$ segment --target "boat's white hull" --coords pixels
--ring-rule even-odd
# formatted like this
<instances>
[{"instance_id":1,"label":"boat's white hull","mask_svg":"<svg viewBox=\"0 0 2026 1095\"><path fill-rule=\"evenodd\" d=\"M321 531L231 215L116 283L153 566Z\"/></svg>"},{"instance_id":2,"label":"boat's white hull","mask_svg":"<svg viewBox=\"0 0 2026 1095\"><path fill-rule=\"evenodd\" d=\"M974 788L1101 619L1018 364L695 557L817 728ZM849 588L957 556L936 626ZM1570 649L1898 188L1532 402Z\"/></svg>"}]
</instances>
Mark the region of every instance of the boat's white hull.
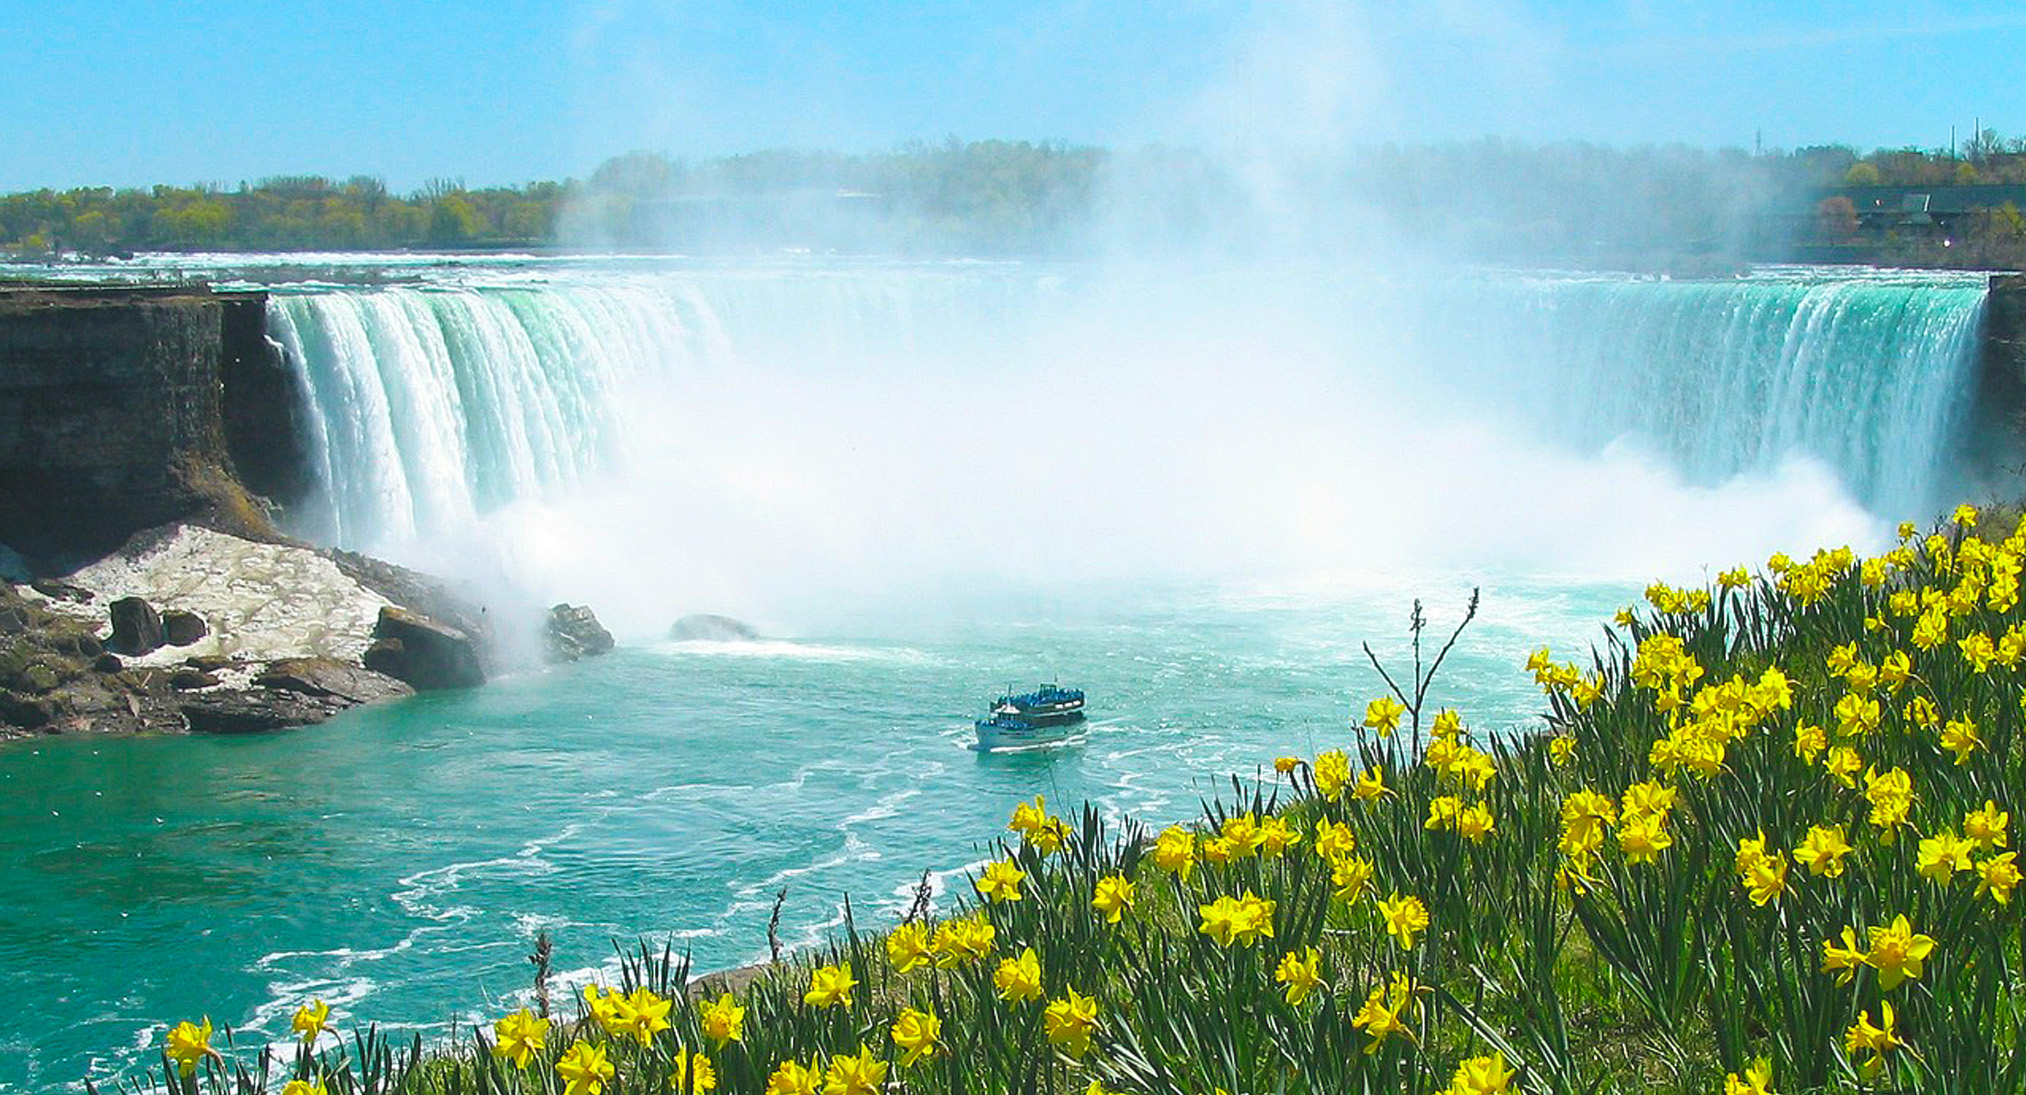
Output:
<instances>
[{"instance_id":1,"label":"boat's white hull","mask_svg":"<svg viewBox=\"0 0 2026 1095\"><path fill-rule=\"evenodd\" d=\"M1083 720L1063 724L1024 728L1010 728L982 720L975 724L978 746L981 751L1007 750L1052 744L1067 740L1081 733L1086 725Z\"/></svg>"}]
</instances>

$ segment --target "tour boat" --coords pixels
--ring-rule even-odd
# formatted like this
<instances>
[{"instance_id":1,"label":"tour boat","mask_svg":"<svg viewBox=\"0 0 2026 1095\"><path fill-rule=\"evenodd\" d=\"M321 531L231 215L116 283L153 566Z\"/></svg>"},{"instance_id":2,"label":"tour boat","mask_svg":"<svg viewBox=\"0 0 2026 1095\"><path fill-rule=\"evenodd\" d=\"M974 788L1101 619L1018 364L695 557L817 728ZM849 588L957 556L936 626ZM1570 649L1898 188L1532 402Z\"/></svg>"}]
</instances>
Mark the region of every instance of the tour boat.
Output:
<instances>
[{"instance_id":1,"label":"tour boat","mask_svg":"<svg viewBox=\"0 0 2026 1095\"><path fill-rule=\"evenodd\" d=\"M1084 693L1079 689L1066 689L1046 684L1032 693L1003 695L994 701L989 717L976 720L975 726L979 748L985 751L1016 748L1054 743L1070 738L1085 720Z\"/></svg>"}]
</instances>

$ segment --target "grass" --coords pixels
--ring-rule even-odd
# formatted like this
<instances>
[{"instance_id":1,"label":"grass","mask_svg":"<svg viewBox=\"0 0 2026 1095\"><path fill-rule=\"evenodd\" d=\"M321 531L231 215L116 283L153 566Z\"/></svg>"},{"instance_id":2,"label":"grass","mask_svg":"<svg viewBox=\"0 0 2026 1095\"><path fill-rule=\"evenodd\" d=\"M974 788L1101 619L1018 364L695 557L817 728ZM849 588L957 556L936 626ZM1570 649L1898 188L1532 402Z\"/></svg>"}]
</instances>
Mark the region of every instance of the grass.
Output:
<instances>
[{"instance_id":1,"label":"grass","mask_svg":"<svg viewBox=\"0 0 2026 1095\"><path fill-rule=\"evenodd\" d=\"M1583 662L1528 661L1545 694L1547 732L1519 737L1472 734L1462 716L1432 709L1436 675L1456 633L1424 668L1417 605L1411 664L1368 709L1366 731L1321 756L1277 759L1274 779L1233 782L1191 828L1112 827L1091 808L1057 818L1039 801L1020 805L980 890L919 929L938 944L917 955L903 945L915 929L855 922L822 948L771 966L734 994L694 992L684 957L644 947L627 960L613 999L562 1003L546 1026L523 1014L520 1056L508 1020L451 1047L395 1046L368 1032L285 1055L187 1052L127 1086L191 1092L503 1092L1125 1092L1248 1095L1312 1092L1994 1092L2026 1089L2026 1011L2008 810L2026 780L2026 615L2017 596L2026 537L1960 509L1953 523L1868 561L1841 549L1726 573L1709 589L1655 588ZM854 979L848 1006L811 993L813 970L845 966ZM1116 924L1092 904L1104 879L1132 885ZM1001 970L1032 948L1039 984ZM968 957L957 941L988 926L990 953Z\"/></svg>"}]
</instances>

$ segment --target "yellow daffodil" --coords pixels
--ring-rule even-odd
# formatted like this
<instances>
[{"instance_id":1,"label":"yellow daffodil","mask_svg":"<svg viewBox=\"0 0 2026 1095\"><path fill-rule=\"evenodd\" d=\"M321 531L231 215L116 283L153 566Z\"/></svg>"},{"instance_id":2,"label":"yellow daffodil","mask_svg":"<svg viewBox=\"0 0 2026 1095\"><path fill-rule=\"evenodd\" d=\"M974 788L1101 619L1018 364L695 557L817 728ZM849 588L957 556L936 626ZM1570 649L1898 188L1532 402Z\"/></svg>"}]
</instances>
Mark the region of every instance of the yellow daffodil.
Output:
<instances>
[{"instance_id":1,"label":"yellow daffodil","mask_svg":"<svg viewBox=\"0 0 2026 1095\"><path fill-rule=\"evenodd\" d=\"M981 912L969 917L944 922L936 928L931 941L934 965L939 969L951 969L988 957L993 948L997 930Z\"/></svg>"},{"instance_id":2,"label":"yellow daffodil","mask_svg":"<svg viewBox=\"0 0 2026 1095\"><path fill-rule=\"evenodd\" d=\"M1375 869L1373 862L1367 858L1347 854L1331 861L1330 865L1332 877L1333 895L1338 899L1355 905L1370 888Z\"/></svg>"},{"instance_id":3,"label":"yellow daffodil","mask_svg":"<svg viewBox=\"0 0 2026 1095\"><path fill-rule=\"evenodd\" d=\"M1865 796L1870 805L1869 822L1881 830L1880 839L1889 843L1899 827L1907 824L1913 796L1911 778L1903 769L1893 768L1881 774L1867 768L1865 776Z\"/></svg>"},{"instance_id":4,"label":"yellow daffodil","mask_svg":"<svg viewBox=\"0 0 2026 1095\"><path fill-rule=\"evenodd\" d=\"M974 883L977 892L993 902L1021 901L1021 883L1027 876L1011 860L988 863L983 873Z\"/></svg>"},{"instance_id":5,"label":"yellow daffodil","mask_svg":"<svg viewBox=\"0 0 2026 1095\"><path fill-rule=\"evenodd\" d=\"M1402 895L1396 891L1379 903L1379 910L1387 931L1403 949L1411 950L1414 945L1416 935L1428 927L1430 920L1427 908L1418 897Z\"/></svg>"},{"instance_id":6,"label":"yellow daffodil","mask_svg":"<svg viewBox=\"0 0 2026 1095\"><path fill-rule=\"evenodd\" d=\"M812 970L810 988L804 995L805 1003L819 1007L839 1006L849 1008L853 989L857 983L847 962L833 965L822 966Z\"/></svg>"},{"instance_id":7,"label":"yellow daffodil","mask_svg":"<svg viewBox=\"0 0 2026 1095\"><path fill-rule=\"evenodd\" d=\"M525 1070L535 1055L543 1049L550 1027L549 1021L534 1014L531 1010L524 1008L498 1020L494 1025L495 1041L492 1051L495 1056L512 1061L516 1067Z\"/></svg>"},{"instance_id":8,"label":"yellow daffodil","mask_svg":"<svg viewBox=\"0 0 2026 1095\"><path fill-rule=\"evenodd\" d=\"M1172 825L1160 833L1150 857L1157 868L1167 873L1187 880L1192 872L1196 856L1194 835L1180 826Z\"/></svg>"},{"instance_id":9,"label":"yellow daffodil","mask_svg":"<svg viewBox=\"0 0 2026 1095\"><path fill-rule=\"evenodd\" d=\"M1099 880L1096 884L1091 904L1104 918L1107 923L1118 924L1124 914L1132 908L1135 900L1135 884L1120 875L1110 875Z\"/></svg>"},{"instance_id":10,"label":"yellow daffodil","mask_svg":"<svg viewBox=\"0 0 2026 1095\"><path fill-rule=\"evenodd\" d=\"M577 1041L572 1044L555 1066L555 1074L565 1081L565 1095L600 1095L606 1083L612 1079L615 1069L607 1059L604 1047Z\"/></svg>"},{"instance_id":11,"label":"yellow daffodil","mask_svg":"<svg viewBox=\"0 0 2026 1095\"><path fill-rule=\"evenodd\" d=\"M1548 744L1550 760L1557 767L1566 767L1573 761L1575 748L1575 739L1566 735L1557 735L1549 740Z\"/></svg>"},{"instance_id":12,"label":"yellow daffodil","mask_svg":"<svg viewBox=\"0 0 2026 1095\"><path fill-rule=\"evenodd\" d=\"M1031 803L1023 801L1015 806L1008 824L1008 830L1024 835L1040 827L1047 821L1048 817L1043 796L1037 794Z\"/></svg>"},{"instance_id":13,"label":"yellow daffodil","mask_svg":"<svg viewBox=\"0 0 2026 1095\"><path fill-rule=\"evenodd\" d=\"M924 923L910 922L897 926L885 939L885 949L890 962L896 972L905 974L926 966L931 959L929 929Z\"/></svg>"},{"instance_id":14,"label":"yellow daffodil","mask_svg":"<svg viewBox=\"0 0 2026 1095\"><path fill-rule=\"evenodd\" d=\"M672 1007L672 1001L656 994L642 985L630 993L616 998L617 1033L632 1035L642 1047L650 1043L654 1034L670 1027L667 1017Z\"/></svg>"},{"instance_id":15,"label":"yellow daffodil","mask_svg":"<svg viewBox=\"0 0 2026 1095\"><path fill-rule=\"evenodd\" d=\"M861 1044L858 1055L840 1055L830 1058L824 1073L823 1095L879 1095L883 1091L889 1069L887 1063L874 1055L870 1049Z\"/></svg>"},{"instance_id":16,"label":"yellow daffodil","mask_svg":"<svg viewBox=\"0 0 2026 1095\"><path fill-rule=\"evenodd\" d=\"M920 1061L935 1054L940 1047L940 1019L931 1013L908 1007L900 1012L892 1026L890 1033L895 1046L903 1051L902 1066L911 1067Z\"/></svg>"},{"instance_id":17,"label":"yellow daffodil","mask_svg":"<svg viewBox=\"0 0 2026 1095\"><path fill-rule=\"evenodd\" d=\"M1367 706L1363 723L1365 727L1375 730L1383 738L1391 735L1398 726L1400 716L1407 710L1405 705L1391 697L1381 696L1370 701Z\"/></svg>"},{"instance_id":18,"label":"yellow daffodil","mask_svg":"<svg viewBox=\"0 0 2026 1095\"><path fill-rule=\"evenodd\" d=\"M1823 957L1822 972L1836 972L1838 985L1846 985L1852 980L1857 969L1868 964L1868 950L1859 945L1856 928L1847 925L1842 931L1841 940L1824 940L1822 947Z\"/></svg>"},{"instance_id":19,"label":"yellow daffodil","mask_svg":"<svg viewBox=\"0 0 2026 1095\"><path fill-rule=\"evenodd\" d=\"M1286 986L1284 995L1289 1005L1300 1006L1312 992L1323 983L1319 973L1320 951L1312 946L1298 952L1288 952L1282 958L1276 969L1275 980Z\"/></svg>"},{"instance_id":20,"label":"yellow daffodil","mask_svg":"<svg viewBox=\"0 0 2026 1095\"><path fill-rule=\"evenodd\" d=\"M1994 801L1987 799L1982 808L1966 812L1963 826L1965 834L1974 841L1979 849L1987 851L2009 846L2009 813L1999 809Z\"/></svg>"},{"instance_id":21,"label":"yellow daffodil","mask_svg":"<svg viewBox=\"0 0 2026 1095\"><path fill-rule=\"evenodd\" d=\"M1229 850L1229 858L1240 859L1249 857L1258 851L1263 841L1260 822L1256 815L1249 812L1227 817L1219 831Z\"/></svg>"},{"instance_id":22,"label":"yellow daffodil","mask_svg":"<svg viewBox=\"0 0 2026 1095\"><path fill-rule=\"evenodd\" d=\"M1384 772L1380 767L1375 766L1357 777L1353 791L1354 797L1361 802L1369 804L1375 802L1391 793L1384 781Z\"/></svg>"},{"instance_id":23,"label":"yellow daffodil","mask_svg":"<svg viewBox=\"0 0 2026 1095\"><path fill-rule=\"evenodd\" d=\"M1374 1054L1388 1036L1399 1034L1413 1041L1413 1034L1404 1016L1416 993L1407 975L1395 973L1388 985L1373 988L1352 1019L1352 1027L1365 1031L1371 1040L1364 1049L1367 1054Z\"/></svg>"},{"instance_id":24,"label":"yellow daffodil","mask_svg":"<svg viewBox=\"0 0 2026 1095\"><path fill-rule=\"evenodd\" d=\"M1423 829L1432 830L1454 829L1462 806L1461 801L1454 796L1444 795L1432 799L1429 804L1427 817Z\"/></svg>"},{"instance_id":25,"label":"yellow daffodil","mask_svg":"<svg viewBox=\"0 0 2026 1095\"><path fill-rule=\"evenodd\" d=\"M1481 844L1493 834L1495 827L1495 821L1486 802L1474 803L1460 811L1456 820L1456 829L1459 834L1473 843Z\"/></svg>"},{"instance_id":26,"label":"yellow daffodil","mask_svg":"<svg viewBox=\"0 0 2026 1095\"><path fill-rule=\"evenodd\" d=\"M1929 881L1941 885L1946 885L1957 872L1971 870L1970 853L1975 844L1957 837L1953 832L1946 830L1933 836L1920 840L1916 858L1916 869L1918 874Z\"/></svg>"},{"instance_id":27,"label":"yellow daffodil","mask_svg":"<svg viewBox=\"0 0 2026 1095\"><path fill-rule=\"evenodd\" d=\"M1269 937L1274 934L1272 920L1276 902L1261 899L1248 890L1242 897L1221 896L1211 903L1199 906L1199 932L1210 936L1221 946L1227 947Z\"/></svg>"},{"instance_id":28,"label":"yellow daffodil","mask_svg":"<svg viewBox=\"0 0 2026 1095\"><path fill-rule=\"evenodd\" d=\"M1742 1073L1726 1073L1724 1095L1778 1095L1771 1086L1772 1070L1770 1059L1761 1055L1754 1059Z\"/></svg>"},{"instance_id":29,"label":"yellow daffodil","mask_svg":"<svg viewBox=\"0 0 2026 1095\"><path fill-rule=\"evenodd\" d=\"M671 1089L679 1095L705 1095L718 1089L718 1079L714 1066L703 1052L685 1053L679 1047L672 1057Z\"/></svg>"},{"instance_id":30,"label":"yellow daffodil","mask_svg":"<svg viewBox=\"0 0 2026 1095\"><path fill-rule=\"evenodd\" d=\"M768 1078L765 1095L818 1095L818 1085L821 1077L819 1069L813 1065L805 1066L795 1060L783 1060Z\"/></svg>"},{"instance_id":31,"label":"yellow daffodil","mask_svg":"<svg viewBox=\"0 0 2026 1095\"><path fill-rule=\"evenodd\" d=\"M1295 822L1281 816L1269 816L1260 823L1257 830L1257 850L1259 855L1266 858L1277 857L1301 842L1302 834Z\"/></svg>"},{"instance_id":32,"label":"yellow daffodil","mask_svg":"<svg viewBox=\"0 0 2026 1095\"><path fill-rule=\"evenodd\" d=\"M699 1009L699 1022L703 1035L720 1049L730 1042L742 1041L745 1010L730 993L723 993L717 1000L705 1003ZM911 925L920 930L920 924ZM924 948L922 961L926 960Z\"/></svg>"},{"instance_id":33,"label":"yellow daffodil","mask_svg":"<svg viewBox=\"0 0 2026 1095\"><path fill-rule=\"evenodd\" d=\"M1955 764L1959 766L1967 763L1973 753L1983 745L1974 720L1966 718L1948 720L1940 735L1940 745L1955 754Z\"/></svg>"},{"instance_id":34,"label":"yellow daffodil","mask_svg":"<svg viewBox=\"0 0 2026 1095\"><path fill-rule=\"evenodd\" d=\"M280 1095L328 1095L328 1088L322 1079L309 1080L303 1079L291 1079L281 1089Z\"/></svg>"},{"instance_id":35,"label":"yellow daffodil","mask_svg":"<svg viewBox=\"0 0 2026 1095\"><path fill-rule=\"evenodd\" d=\"M1040 824L1023 834L1022 843L1033 848L1042 856L1052 855L1061 850L1072 834L1065 823L1059 818L1050 816L1044 819Z\"/></svg>"},{"instance_id":36,"label":"yellow daffodil","mask_svg":"<svg viewBox=\"0 0 2026 1095\"><path fill-rule=\"evenodd\" d=\"M291 1021L291 1029L304 1044L313 1044L327 1028L330 1012L328 1005L320 999L314 999L299 1008L293 1015Z\"/></svg>"},{"instance_id":37,"label":"yellow daffodil","mask_svg":"<svg viewBox=\"0 0 2026 1095\"><path fill-rule=\"evenodd\" d=\"M1620 848L1629 864L1653 864L1660 853L1673 845L1673 837L1666 831L1664 815L1640 815L1628 819L1620 830L1618 836Z\"/></svg>"},{"instance_id":38,"label":"yellow daffodil","mask_svg":"<svg viewBox=\"0 0 2026 1095\"><path fill-rule=\"evenodd\" d=\"M1845 1031L1845 1051L1853 1055L1867 1050L1873 1054L1869 1069L1875 1072L1882 1066L1886 1053L1905 1044L1896 1037L1894 1012L1890 1003L1881 1001L1880 1007L1881 1019L1876 1025L1872 1023L1869 1010L1861 1011L1858 1021Z\"/></svg>"},{"instance_id":39,"label":"yellow daffodil","mask_svg":"<svg viewBox=\"0 0 2026 1095\"><path fill-rule=\"evenodd\" d=\"M1039 999L1042 993L1041 976L1037 954L1032 946L1024 948L1018 958L1007 958L1002 960L996 970L993 979L1000 998L1008 1002L1015 1002Z\"/></svg>"},{"instance_id":40,"label":"yellow daffodil","mask_svg":"<svg viewBox=\"0 0 2026 1095\"><path fill-rule=\"evenodd\" d=\"M1899 914L1889 926L1870 928L1869 933L1869 951L1867 962L1878 971L1880 988L1889 991L1908 979L1916 979L1921 976L1925 960L1932 955L1936 941L1927 935L1914 933L1905 914Z\"/></svg>"},{"instance_id":41,"label":"yellow daffodil","mask_svg":"<svg viewBox=\"0 0 2026 1095\"><path fill-rule=\"evenodd\" d=\"M1794 729L1793 753L1796 757L1811 764L1823 751L1827 746L1827 736L1822 727L1806 722L1799 722Z\"/></svg>"},{"instance_id":42,"label":"yellow daffodil","mask_svg":"<svg viewBox=\"0 0 2026 1095\"><path fill-rule=\"evenodd\" d=\"M1334 802L1339 800L1346 785L1351 782L1351 775L1346 754L1338 749L1318 754L1312 768L1313 779L1318 793L1328 800Z\"/></svg>"},{"instance_id":43,"label":"yellow daffodil","mask_svg":"<svg viewBox=\"0 0 2026 1095\"><path fill-rule=\"evenodd\" d=\"M1315 832L1314 847L1317 855L1327 862L1355 852L1357 845L1355 834L1347 823L1325 821L1318 824Z\"/></svg>"},{"instance_id":44,"label":"yellow daffodil","mask_svg":"<svg viewBox=\"0 0 2026 1095\"><path fill-rule=\"evenodd\" d=\"M1470 1058L1460 1063L1447 1090L1447 1095L1500 1095L1509 1091L1515 1071L1508 1067L1501 1052L1495 1051L1491 1054Z\"/></svg>"},{"instance_id":45,"label":"yellow daffodil","mask_svg":"<svg viewBox=\"0 0 2026 1095\"><path fill-rule=\"evenodd\" d=\"M1285 775L1292 772L1302 764L1301 758L1294 756L1282 756L1276 758L1274 762L1274 768L1277 773Z\"/></svg>"},{"instance_id":46,"label":"yellow daffodil","mask_svg":"<svg viewBox=\"0 0 2026 1095\"><path fill-rule=\"evenodd\" d=\"M609 1034L617 1035L623 1033L622 1020L620 1013L622 995L615 990L606 990L596 984L586 984L582 993L588 1016Z\"/></svg>"},{"instance_id":47,"label":"yellow daffodil","mask_svg":"<svg viewBox=\"0 0 2026 1095\"><path fill-rule=\"evenodd\" d=\"M1079 1060L1089 1052L1096 1026L1097 1016L1097 1004L1094 998L1082 996L1073 989L1067 989L1065 997L1050 1002L1044 1013L1044 1032L1049 1042L1069 1057Z\"/></svg>"},{"instance_id":48,"label":"yellow daffodil","mask_svg":"<svg viewBox=\"0 0 2026 1095\"><path fill-rule=\"evenodd\" d=\"M214 1029L207 1015L200 1025L185 1021L178 1024L168 1032L166 1054L176 1064L183 1077L193 1076L199 1062L207 1058L222 1060L220 1056L208 1043Z\"/></svg>"},{"instance_id":49,"label":"yellow daffodil","mask_svg":"<svg viewBox=\"0 0 2026 1095\"><path fill-rule=\"evenodd\" d=\"M1811 827L1794 852L1794 860L1806 866L1811 874L1831 878L1840 877L1844 871L1843 859L1854 850L1847 840L1843 825Z\"/></svg>"},{"instance_id":50,"label":"yellow daffodil","mask_svg":"<svg viewBox=\"0 0 2026 1095\"><path fill-rule=\"evenodd\" d=\"M2021 872L2015 862L2016 852L2007 851L1990 857L1975 864L1979 879L1976 895L1980 897L1989 896L1996 904L2007 905L2013 891L2021 882Z\"/></svg>"}]
</instances>

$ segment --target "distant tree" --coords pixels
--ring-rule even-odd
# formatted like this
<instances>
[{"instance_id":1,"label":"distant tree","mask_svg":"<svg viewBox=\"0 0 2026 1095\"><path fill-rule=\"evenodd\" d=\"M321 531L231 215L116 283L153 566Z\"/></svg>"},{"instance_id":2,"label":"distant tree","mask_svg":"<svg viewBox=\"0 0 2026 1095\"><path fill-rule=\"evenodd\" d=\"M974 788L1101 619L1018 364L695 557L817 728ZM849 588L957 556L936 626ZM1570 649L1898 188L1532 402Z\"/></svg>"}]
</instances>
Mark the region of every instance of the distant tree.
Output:
<instances>
[{"instance_id":1,"label":"distant tree","mask_svg":"<svg viewBox=\"0 0 2026 1095\"><path fill-rule=\"evenodd\" d=\"M430 243L443 245L463 243L484 234L485 224L477 210L463 194L452 192L435 199L429 218L428 239Z\"/></svg>"},{"instance_id":2,"label":"distant tree","mask_svg":"<svg viewBox=\"0 0 2026 1095\"><path fill-rule=\"evenodd\" d=\"M1844 184L1851 186L1878 186L1882 178L1879 169L1869 162L1859 162L1850 166L1844 175Z\"/></svg>"},{"instance_id":3,"label":"distant tree","mask_svg":"<svg viewBox=\"0 0 2026 1095\"><path fill-rule=\"evenodd\" d=\"M1847 240L1855 234L1859 224L1854 204L1847 196L1835 195L1823 199L1816 205L1816 222L1819 235L1825 240L1839 242Z\"/></svg>"},{"instance_id":4,"label":"distant tree","mask_svg":"<svg viewBox=\"0 0 2026 1095\"><path fill-rule=\"evenodd\" d=\"M1953 182L1957 185L1974 185L1980 182L1979 172L1973 164L1964 161L1956 166L1953 176Z\"/></svg>"}]
</instances>

